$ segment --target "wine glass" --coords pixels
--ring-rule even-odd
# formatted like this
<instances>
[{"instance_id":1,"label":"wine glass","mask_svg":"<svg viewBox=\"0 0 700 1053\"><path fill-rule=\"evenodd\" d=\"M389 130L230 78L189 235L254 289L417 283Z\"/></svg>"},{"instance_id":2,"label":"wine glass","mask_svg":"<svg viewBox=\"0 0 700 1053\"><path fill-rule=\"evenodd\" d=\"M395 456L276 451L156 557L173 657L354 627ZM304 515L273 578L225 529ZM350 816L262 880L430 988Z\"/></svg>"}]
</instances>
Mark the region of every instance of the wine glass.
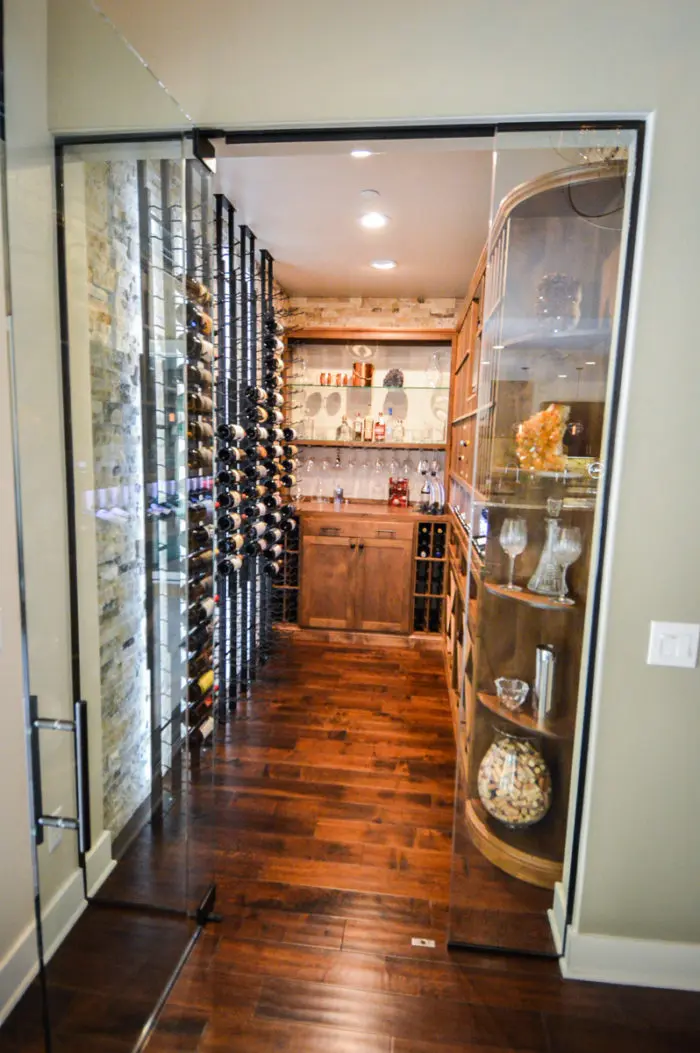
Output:
<instances>
[{"instance_id":1,"label":"wine glass","mask_svg":"<svg viewBox=\"0 0 700 1053\"><path fill-rule=\"evenodd\" d=\"M582 537L580 528L576 527L566 526L559 529L554 543L553 554L557 562L562 567L561 578L561 590L557 602L568 605L573 605L575 601L567 596L566 573L569 566L578 559L582 551Z\"/></svg>"},{"instance_id":2,"label":"wine glass","mask_svg":"<svg viewBox=\"0 0 700 1053\"><path fill-rule=\"evenodd\" d=\"M514 584L513 579L515 557L519 555L525 550L527 543L527 527L524 518L506 518L503 522L499 537L501 547L509 557L509 578L506 588L513 591L521 591L521 587Z\"/></svg>"}]
</instances>

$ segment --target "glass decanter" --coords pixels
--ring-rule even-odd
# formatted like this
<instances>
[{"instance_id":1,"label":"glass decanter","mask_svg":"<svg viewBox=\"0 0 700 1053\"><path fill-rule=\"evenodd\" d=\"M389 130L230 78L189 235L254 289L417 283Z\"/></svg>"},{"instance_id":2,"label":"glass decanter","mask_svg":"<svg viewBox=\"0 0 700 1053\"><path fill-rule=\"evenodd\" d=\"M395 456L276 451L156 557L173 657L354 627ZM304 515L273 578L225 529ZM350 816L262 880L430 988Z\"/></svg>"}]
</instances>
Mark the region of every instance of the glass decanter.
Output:
<instances>
[{"instance_id":1,"label":"glass decanter","mask_svg":"<svg viewBox=\"0 0 700 1053\"><path fill-rule=\"evenodd\" d=\"M397 419L393 425L393 432L392 441L396 443L401 443L405 441L405 428L403 420Z\"/></svg>"},{"instance_id":2,"label":"glass decanter","mask_svg":"<svg viewBox=\"0 0 700 1053\"><path fill-rule=\"evenodd\" d=\"M547 510L545 543L536 569L528 584L529 591L548 596L559 597L561 590L561 579L562 569L556 553L556 544L560 527L558 518L562 507L562 500L554 498L548 498L546 504Z\"/></svg>"},{"instance_id":3,"label":"glass decanter","mask_svg":"<svg viewBox=\"0 0 700 1053\"><path fill-rule=\"evenodd\" d=\"M343 416L342 421L338 429L338 433L337 437L339 441L348 442L352 440L352 432L346 416Z\"/></svg>"},{"instance_id":4,"label":"glass decanter","mask_svg":"<svg viewBox=\"0 0 700 1053\"><path fill-rule=\"evenodd\" d=\"M441 386L442 374L438 353L435 350L432 355L431 361L425 373L425 382L427 387L432 388L437 388Z\"/></svg>"}]
</instances>

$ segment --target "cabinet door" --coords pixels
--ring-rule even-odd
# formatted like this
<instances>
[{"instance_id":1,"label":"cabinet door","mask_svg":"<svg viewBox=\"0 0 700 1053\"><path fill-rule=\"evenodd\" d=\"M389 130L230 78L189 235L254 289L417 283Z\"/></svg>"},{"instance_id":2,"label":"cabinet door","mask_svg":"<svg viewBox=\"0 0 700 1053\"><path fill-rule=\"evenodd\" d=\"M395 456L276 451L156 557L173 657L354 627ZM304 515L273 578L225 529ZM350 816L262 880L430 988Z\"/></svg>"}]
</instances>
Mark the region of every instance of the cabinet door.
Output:
<instances>
[{"instance_id":1,"label":"cabinet door","mask_svg":"<svg viewBox=\"0 0 700 1053\"><path fill-rule=\"evenodd\" d=\"M355 539L339 537L304 536L302 543L301 587L299 623L303 627L333 629L353 629L355 601L355 569L357 558L357 548Z\"/></svg>"},{"instance_id":2,"label":"cabinet door","mask_svg":"<svg viewBox=\"0 0 700 1053\"><path fill-rule=\"evenodd\" d=\"M360 630L405 633L409 632L413 590L412 581L412 541L408 539L373 539L359 540L357 566L357 587L356 628Z\"/></svg>"}]
</instances>

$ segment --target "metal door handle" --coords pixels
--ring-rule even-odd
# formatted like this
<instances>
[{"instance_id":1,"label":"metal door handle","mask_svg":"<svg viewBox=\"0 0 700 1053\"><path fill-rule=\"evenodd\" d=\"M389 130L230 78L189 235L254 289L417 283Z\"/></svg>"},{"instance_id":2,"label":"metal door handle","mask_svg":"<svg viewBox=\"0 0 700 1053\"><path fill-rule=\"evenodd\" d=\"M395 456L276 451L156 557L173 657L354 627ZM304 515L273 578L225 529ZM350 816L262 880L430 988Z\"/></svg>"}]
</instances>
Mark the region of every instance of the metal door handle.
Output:
<instances>
[{"instance_id":1,"label":"metal door handle","mask_svg":"<svg viewBox=\"0 0 700 1053\"><path fill-rule=\"evenodd\" d=\"M71 829L77 831L79 851L83 854L89 851L91 844L87 723L87 704L83 699L74 703L74 721L38 717L38 697L31 695L29 701L30 732L35 830L36 844L43 843L43 827L55 827L61 829ZM39 734L41 730L71 732L75 735L74 746L75 751L77 818L45 815L43 811L43 801L39 744Z\"/></svg>"}]
</instances>

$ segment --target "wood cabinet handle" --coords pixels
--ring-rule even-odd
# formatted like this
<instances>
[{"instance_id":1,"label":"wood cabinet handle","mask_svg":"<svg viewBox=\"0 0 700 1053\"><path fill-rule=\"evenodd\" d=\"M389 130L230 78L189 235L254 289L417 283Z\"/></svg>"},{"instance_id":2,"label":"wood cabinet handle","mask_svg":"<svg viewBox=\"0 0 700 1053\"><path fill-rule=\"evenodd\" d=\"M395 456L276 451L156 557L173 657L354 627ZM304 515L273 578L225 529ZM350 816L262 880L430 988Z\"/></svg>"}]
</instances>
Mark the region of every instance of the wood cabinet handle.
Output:
<instances>
[{"instance_id":1,"label":"wood cabinet handle","mask_svg":"<svg viewBox=\"0 0 700 1053\"><path fill-rule=\"evenodd\" d=\"M320 529L320 533L323 535L338 536L340 532L340 528L335 526L322 526Z\"/></svg>"},{"instance_id":2,"label":"wood cabinet handle","mask_svg":"<svg viewBox=\"0 0 700 1053\"><path fill-rule=\"evenodd\" d=\"M362 551L363 551L365 547L364 543L360 542L358 546L359 550Z\"/></svg>"},{"instance_id":3,"label":"wood cabinet handle","mask_svg":"<svg viewBox=\"0 0 700 1053\"><path fill-rule=\"evenodd\" d=\"M389 529L377 529L376 533L378 537L382 537L395 538L396 536L396 531Z\"/></svg>"},{"instance_id":4,"label":"wood cabinet handle","mask_svg":"<svg viewBox=\"0 0 700 1053\"><path fill-rule=\"evenodd\" d=\"M354 550L356 547L356 543L351 541L350 544L350 549Z\"/></svg>"}]
</instances>

